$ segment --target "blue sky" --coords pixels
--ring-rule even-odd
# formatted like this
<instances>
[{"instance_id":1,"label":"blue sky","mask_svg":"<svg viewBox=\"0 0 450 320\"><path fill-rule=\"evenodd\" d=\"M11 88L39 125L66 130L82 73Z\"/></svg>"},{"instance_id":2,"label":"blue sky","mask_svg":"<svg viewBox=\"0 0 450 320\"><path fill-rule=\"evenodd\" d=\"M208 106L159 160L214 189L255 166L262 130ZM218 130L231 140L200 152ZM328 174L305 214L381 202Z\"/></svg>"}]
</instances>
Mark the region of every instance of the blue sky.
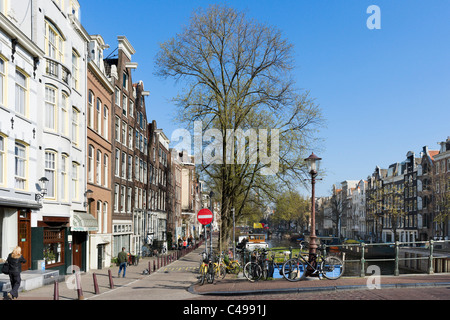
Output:
<instances>
[{"instance_id":1,"label":"blue sky","mask_svg":"<svg viewBox=\"0 0 450 320\"><path fill-rule=\"evenodd\" d=\"M296 64L295 76L298 87L309 90L322 110L327 125L317 134L324 142L313 151L323 159L322 166L327 176L317 184L316 196L328 196L333 184L346 180L364 179L373 172L377 165L384 168L395 162L403 162L408 151L420 152L425 145L434 150L438 149L437 143L450 136L450 19L450 1L384 0L298 0L294 1L272 0L222 1L238 10L245 10L249 16L279 28L290 42L294 44ZM137 0L130 2L115 0L79 0L81 7L81 22L90 34L101 34L111 48L106 54L117 48L117 35L125 35L137 51L132 60L140 65L133 75L133 81L143 80L150 95L147 101L147 117L155 120L168 136L180 126L172 121L174 107L169 101L181 88L170 81L164 81L154 76L154 59L160 44L174 36L188 21L193 10L217 2L204 0ZM381 11L381 30L369 30L365 22L371 16L366 12L369 5L377 5Z\"/></svg>"}]
</instances>

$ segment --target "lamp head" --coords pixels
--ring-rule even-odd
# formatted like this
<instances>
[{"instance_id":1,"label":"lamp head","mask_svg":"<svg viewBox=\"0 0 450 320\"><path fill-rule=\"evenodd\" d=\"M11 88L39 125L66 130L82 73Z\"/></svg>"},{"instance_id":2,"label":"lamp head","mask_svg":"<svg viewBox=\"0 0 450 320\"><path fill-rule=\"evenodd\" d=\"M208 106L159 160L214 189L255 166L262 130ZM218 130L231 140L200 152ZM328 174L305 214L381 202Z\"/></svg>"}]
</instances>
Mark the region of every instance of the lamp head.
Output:
<instances>
[{"instance_id":1,"label":"lamp head","mask_svg":"<svg viewBox=\"0 0 450 320\"><path fill-rule=\"evenodd\" d=\"M320 166L320 162L322 159L318 157L313 153L308 157L309 158L304 159L308 167L308 172L310 172L312 174L317 174L318 171Z\"/></svg>"}]
</instances>

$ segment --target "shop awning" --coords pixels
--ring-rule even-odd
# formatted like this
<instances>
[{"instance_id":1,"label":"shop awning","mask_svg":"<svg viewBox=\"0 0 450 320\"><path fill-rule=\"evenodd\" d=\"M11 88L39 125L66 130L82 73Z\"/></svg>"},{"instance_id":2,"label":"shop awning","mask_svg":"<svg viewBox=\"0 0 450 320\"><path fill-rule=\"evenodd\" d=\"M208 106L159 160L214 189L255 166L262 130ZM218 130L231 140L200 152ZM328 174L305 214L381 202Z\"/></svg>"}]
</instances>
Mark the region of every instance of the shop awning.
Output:
<instances>
[{"instance_id":1,"label":"shop awning","mask_svg":"<svg viewBox=\"0 0 450 320\"><path fill-rule=\"evenodd\" d=\"M90 231L98 231L98 223L96 218L90 214L86 212L74 212L73 217L73 222L71 227L71 231L85 232Z\"/></svg>"}]
</instances>

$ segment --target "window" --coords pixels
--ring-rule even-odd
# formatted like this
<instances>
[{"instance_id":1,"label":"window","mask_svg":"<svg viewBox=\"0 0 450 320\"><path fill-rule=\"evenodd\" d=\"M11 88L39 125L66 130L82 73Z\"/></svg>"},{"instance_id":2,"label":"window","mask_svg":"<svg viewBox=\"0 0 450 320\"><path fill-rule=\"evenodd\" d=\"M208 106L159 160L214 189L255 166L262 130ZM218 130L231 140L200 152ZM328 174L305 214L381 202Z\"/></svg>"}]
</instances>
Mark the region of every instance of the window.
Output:
<instances>
[{"instance_id":1,"label":"window","mask_svg":"<svg viewBox=\"0 0 450 320\"><path fill-rule=\"evenodd\" d=\"M108 116L109 111L108 107L105 105L103 109L103 137L107 140L109 141L109 130L108 132L109 125L108 121L109 115Z\"/></svg>"},{"instance_id":2,"label":"window","mask_svg":"<svg viewBox=\"0 0 450 320\"><path fill-rule=\"evenodd\" d=\"M131 212L132 201L131 198L132 192L132 188L130 187L128 187L127 200L127 211L130 212Z\"/></svg>"},{"instance_id":3,"label":"window","mask_svg":"<svg viewBox=\"0 0 450 320\"><path fill-rule=\"evenodd\" d=\"M26 75L22 72L18 70L16 70L16 74L15 97L15 111L20 114L24 116L26 116L27 109L26 107L27 103L28 91L28 80Z\"/></svg>"},{"instance_id":4,"label":"window","mask_svg":"<svg viewBox=\"0 0 450 320\"><path fill-rule=\"evenodd\" d=\"M119 185L117 184L115 184L114 191L114 211L118 211L119 195Z\"/></svg>"},{"instance_id":5,"label":"window","mask_svg":"<svg viewBox=\"0 0 450 320\"><path fill-rule=\"evenodd\" d=\"M127 75L124 71L123 76L123 89L124 87L127 91L128 87L128 73Z\"/></svg>"},{"instance_id":6,"label":"window","mask_svg":"<svg viewBox=\"0 0 450 320\"><path fill-rule=\"evenodd\" d=\"M120 91L116 86L115 91L115 104L120 107Z\"/></svg>"},{"instance_id":7,"label":"window","mask_svg":"<svg viewBox=\"0 0 450 320\"><path fill-rule=\"evenodd\" d=\"M119 142L120 142L120 118L117 116L116 115L115 122L115 140Z\"/></svg>"},{"instance_id":8,"label":"window","mask_svg":"<svg viewBox=\"0 0 450 320\"><path fill-rule=\"evenodd\" d=\"M108 183L109 183L108 179L109 171L108 173L109 163L109 156L105 154L103 162L104 161L103 165L104 171L104 187L108 187Z\"/></svg>"},{"instance_id":9,"label":"window","mask_svg":"<svg viewBox=\"0 0 450 320\"><path fill-rule=\"evenodd\" d=\"M139 178L139 159L136 155L135 160L135 179L138 180Z\"/></svg>"},{"instance_id":10,"label":"window","mask_svg":"<svg viewBox=\"0 0 450 320\"><path fill-rule=\"evenodd\" d=\"M121 212L125 212L126 208L125 205L126 187L122 185L121 188L120 207L121 211Z\"/></svg>"},{"instance_id":11,"label":"window","mask_svg":"<svg viewBox=\"0 0 450 320\"><path fill-rule=\"evenodd\" d=\"M79 114L80 112L74 106L72 109L72 142L76 145L78 145L79 141Z\"/></svg>"},{"instance_id":12,"label":"window","mask_svg":"<svg viewBox=\"0 0 450 320\"><path fill-rule=\"evenodd\" d=\"M68 136L68 110L68 95L64 92L62 93L61 102L61 117L60 122L61 126L60 131L61 129L61 134Z\"/></svg>"},{"instance_id":13,"label":"window","mask_svg":"<svg viewBox=\"0 0 450 320\"><path fill-rule=\"evenodd\" d=\"M119 171L120 173L119 168L120 168L119 165L119 161L120 153L119 149L116 149L115 152L115 176L119 176Z\"/></svg>"},{"instance_id":14,"label":"window","mask_svg":"<svg viewBox=\"0 0 450 320\"><path fill-rule=\"evenodd\" d=\"M96 111L97 119L97 131L100 135L102 133L101 126L102 121L101 114L102 103L100 99L98 97L97 99Z\"/></svg>"},{"instance_id":15,"label":"window","mask_svg":"<svg viewBox=\"0 0 450 320\"><path fill-rule=\"evenodd\" d=\"M134 207L137 208L138 208L138 188L139 187L135 186L135 196Z\"/></svg>"},{"instance_id":16,"label":"window","mask_svg":"<svg viewBox=\"0 0 450 320\"><path fill-rule=\"evenodd\" d=\"M123 95L122 106L122 111L124 116L127 116L127 103L128 99L126 95Z\"/></svg>"},{"instance_id":17,"label":"window","mask_svg":"<svg viewBox=\"0 0 450 320\"><path fill-rule=\"evenodd\" d=\"M79 164L75 162L72 162L72 200L78 200L79 198L79 182L78 184L79 176Z\"/></svg>"},{"instance_id":18,"label":"window","mask_svg":"<svg viewBox=\"0 0 450 320\"><path fill-rule=\"evenodd\" d=\"M73 79L72 85L75 90L78 90L79 88L79 59L80 57L78 53L74 51L72 51L72 81Z\"/></svg>"},{"instance_id":19,"label":"window","mask_svg":"<svg viewBox=\"0 0 450 320\"><path fill-rule=\"evenodd\" d=\"M89 91L88 96L88 111L87 109L88 114L87 119L88 121L87 126L92 129L93 129L94 117L94 95L92 91Z\"/></svg>"},{"instance_id":20,"label":"window","mask_svg":"<svg viewBox=\"0 0 450 320\"><path fill-rule=\"evenodd\" d=\"M46 86L45 89L45 126L47 129L56 130L56 123L55 116L57 108L56 107L56 100L57 92L56 88L50 86Z\"/></svg>"},{"instance_id":21,"label":"window","mask_svg":"<svg viewBox=\"0 0 450 320\"><path fill-rule=\"evenodd\" d=\"M102 152L99 150L97 150L96 167L96 183L99 185L101 185L102 175L101 163L102 161Z\"/></svg>"},{"instance_id":22,"label":"window","mask_svg":"<svg viewBox=\"0 0 450 320\"><path fill-rule=\"evenodd\" d=\"M103 204L103 232L106 233L108 232L108 218L107 220L108 214L108 204L109 203L105 202Z\"/></svg>"},{"instance_id":23,"label":"window","mask_svg":"<svg viewBox=\"0 0 450 320\"><path fill-rule=\"evenodd\" d=\"M0 56L0 104L4 105L6 104L5 100L6 84L6 61L1 58Z\"/></svg>"},{"instance_id":24,"label":"window","mask_svg":"<svg viewBox=\"0 0 450 320\"><path fill-rule=\"evenodd\" d=\"M65 229L56 230L48 228L44 228L44 247L43 252L46 265L57 265L64 264L64 260L65 254L64 255Z\"/></svg>"},{"instance_id":25,"label":"window","mask_svg":"<svg viewBox=\"0 0 450 320\"><path fill-rule=\"evenodd\" d=\"M27 148L25 144L16 141L15 146L15 188L25 190L27 186L26 169L27 171Z\"/></svg>"},{"instance_id":26,"label":"window","mask_svg":"<svg viewBox=\"0 0 450 320\"><path fill-rule=\"evenodd\" d=\"M122 143L126 146L127 142L127 123L124 121L122 121L122 126L121 135L122 133L121 139Z\"/></svg>"},{"instance_id":27,"label":"window","mask_svg":"<svg viewBox=\"0 0 450 320\"><path fill-rule=\"evenodd\" d=\"M126 153L123 153L122 151L121 162L121 176L124 180L126 177Z\"/></svg>"},{"instance_id":28,"label":"window","mask_svg":"<svg viewBox=\"0 0 450 320\"><path fill-rule=\"evenodd\" d=\"M49 21L45 21L46 27L46 55L51 58L60 62L63 62L63 56L64 58L63 49L63 44L64 40L57 27Z\"/></svg>"},{"instance_id":29,"label":"window","mask_svg":"<svg viewBox=\"0 0 450 320\"><path fill-rule=\"evenodd\" d=\"M98 224L98 233L101 233L102 231L102 203L99 199L97 202L96 212Z\"/></svg>"},{"instance_id":30,"label":"window","mask_svg":"<svg viewBox=\"0 0 450 320\"><path fill-rule=\"evenodd\" d=\"M67 195L68 184L67 179L67 162L68 156L66 155L62 155L61 158L61 185L60 183L61 189L61 199L62 201L66 201L68 200Z\"/></svg>"},{"instance_id":31,"label":"window","mask_svg":"<svg viewBox=\"0 0 450 320\"><path fill-rule=\"evenodd\" d=\"M89 145L88 154L88 180L89 182L93 182L94 180L94 158L93 160L94 154L94 147L91 145Z\"/></svg>"},{"instance_id":32,"label":"window","mask_svg":"<svg viewBox=\"0 0 450 320\"><path fill-rule=\"evenodd\" d=\"M2 185L4 184L6 179L5 180L6 155L6 138L2 135L0 135L0 185Z\"/></svg>"},{"instance_id":33,"label":"window","mask_svg":"<svg viewBox=\"0 0 450 320\"><path fill-rule=\"evenodd\" d=\"M46 151L45 154L45 176L48 180L47 185L47 191L46 198L52 199L56 198L55 194L56 194L55 190L56 186L56 153L52 151Z\"/></svg>"},{"instance_id":34,"label":"window","mask_svg":"<svg viewBox=\"0 0 450 320\"><path fill-rule=\"evenodd\" d=\"M129 102L129 113L131 117L134 117L134 103L131 99Z\"/></svg>"},{"instance_id":35,"label":"window","mask_svg":"<svg viewBox=\"0 0 450 320\"><path fill-rule=\"evenodd\" d=\"M133 157L130 155L128 155L128 172L127 179L131 181L132 179L132 162Z\"/></svg>"},{"instance_id":36,"label":"window","mask_svg":"<svg viewBox=\"0 0 450 320\"><path fill-rule=\"evenodd\" d=\"M130 126L128 129L128 146L131 150L133 147L133 128Z\"/></svg>"}]
</instances>

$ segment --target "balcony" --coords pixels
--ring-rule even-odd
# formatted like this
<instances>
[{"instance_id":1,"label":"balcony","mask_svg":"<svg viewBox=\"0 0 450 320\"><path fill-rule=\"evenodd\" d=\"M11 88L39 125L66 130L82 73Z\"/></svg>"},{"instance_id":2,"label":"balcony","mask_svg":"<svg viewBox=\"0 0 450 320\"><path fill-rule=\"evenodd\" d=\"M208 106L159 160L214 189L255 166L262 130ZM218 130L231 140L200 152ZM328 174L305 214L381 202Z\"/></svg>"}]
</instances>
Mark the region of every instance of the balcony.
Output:
<instances>
[{"instance_id":1,"label":"balcony","mask_svg":"<svg viewBox=\"0 0 450 320\"><path fill-rule=\"evenodd\" d=\"M70 70L63 65L59 62L55 60L48 58L46 58L46 68L45 72L47 76L50 76L55 78L61 81L67 85L68 86L70 86L70 78L71 74Z\"/></svg>"}]
</instances>

